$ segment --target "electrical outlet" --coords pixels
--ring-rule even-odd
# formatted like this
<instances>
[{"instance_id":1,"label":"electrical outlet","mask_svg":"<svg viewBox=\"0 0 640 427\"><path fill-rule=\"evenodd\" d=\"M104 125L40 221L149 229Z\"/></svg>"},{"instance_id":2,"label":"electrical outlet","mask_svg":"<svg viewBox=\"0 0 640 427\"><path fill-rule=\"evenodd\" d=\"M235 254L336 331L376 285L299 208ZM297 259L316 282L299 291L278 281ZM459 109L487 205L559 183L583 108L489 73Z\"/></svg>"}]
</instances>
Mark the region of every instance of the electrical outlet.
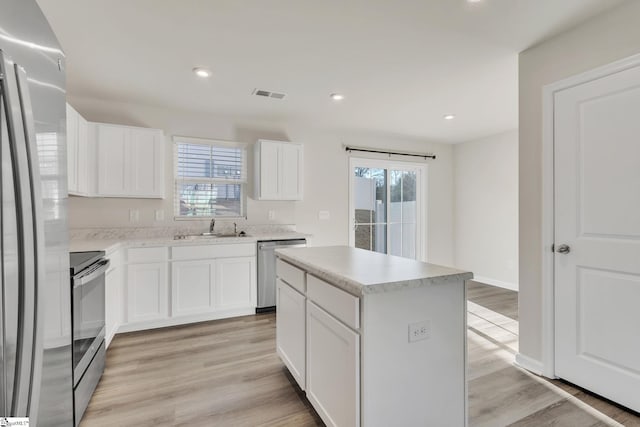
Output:
<instances>
[{"instance_id":1,"label":"electrical outlet","mask_svg":"<svg viewBox=\"0 0 640 427\"><path fill-rule=\"evenodd\" d=\"M160 209L159 210L155 210L155 221L163 221L164 219L164 210Z\"/></svg>"},{"instance_id":2,"label":"electrical outlet","mask_svg":"<svg viewBox=\"0 0 640 427\"><path fill-rule=\"evenodd\" d=\"M268 220L274 220L275 218L275 211L273 210L269 210L268 213Z\"/></svg>"},{"instance_id":3,"label":"electrical outlet","mask_svg":"<svg viewBox=\"0 0 640 427\"><path fill-rule=\"evenodd\" d=\"M136 209L130 209L129 212L129 218L130 222L138 222L139 220L139 211Z\"/></svg>"},{"instance_id":4,"label":"electrical outlet","mask_svg":"<svg viewBox=\"0 0 640 427\"><path fill-rule=\"evenodd\" d=\"M412 342L429 339L431 330L430 320L425 320L423 321L409 324L408 327L409 336L408 338L409 342Z\"/></svg>"}]
</instances>

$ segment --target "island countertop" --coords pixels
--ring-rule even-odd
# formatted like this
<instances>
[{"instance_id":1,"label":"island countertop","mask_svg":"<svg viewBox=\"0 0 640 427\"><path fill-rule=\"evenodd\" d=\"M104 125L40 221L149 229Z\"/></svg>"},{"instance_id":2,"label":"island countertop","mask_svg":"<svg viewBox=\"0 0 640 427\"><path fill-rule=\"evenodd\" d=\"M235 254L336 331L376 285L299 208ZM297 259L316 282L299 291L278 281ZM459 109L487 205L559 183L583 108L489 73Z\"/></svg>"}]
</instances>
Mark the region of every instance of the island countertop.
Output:
<instances>
[{"instance_id":1,"label":"island countertop","mask_svg":"<svg viewBox=\"0 0 640 427\"><path fill-rule=\"evenodd\" d=\"M473 273L401 257L389 255L346 246L330 246L328 247L314 247L283 249L276 250L277 256L283 260L295 265L324 280L356 296L361 296L374 293L390 292L405 289L440 284L447 281L455 281L473 279Z\"/></svg>"}]
</instances>

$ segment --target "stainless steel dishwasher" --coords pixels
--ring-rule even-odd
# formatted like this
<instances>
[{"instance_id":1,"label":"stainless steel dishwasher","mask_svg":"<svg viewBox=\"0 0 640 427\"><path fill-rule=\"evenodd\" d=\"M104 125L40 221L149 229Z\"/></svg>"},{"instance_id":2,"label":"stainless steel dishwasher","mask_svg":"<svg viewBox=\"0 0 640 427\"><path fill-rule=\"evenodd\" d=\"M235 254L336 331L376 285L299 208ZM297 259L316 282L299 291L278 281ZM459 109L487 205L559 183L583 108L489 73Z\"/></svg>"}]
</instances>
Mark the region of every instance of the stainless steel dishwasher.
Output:
<instances>
[{"instance_id":1,"label":"stainless steel dishwasher","mask_svg":"<svg viewBox=\"0 0 640 427\"><path fill-rule=\"evenodd\" d=\"M276 259L275 250L281 248L303 247L306 246L306 239L292 239L288 240L280 240L258 241L257 246L257 265L258 301L256 313L271 311L275 311L276 299Z\"/></svg>"}]
</instances>

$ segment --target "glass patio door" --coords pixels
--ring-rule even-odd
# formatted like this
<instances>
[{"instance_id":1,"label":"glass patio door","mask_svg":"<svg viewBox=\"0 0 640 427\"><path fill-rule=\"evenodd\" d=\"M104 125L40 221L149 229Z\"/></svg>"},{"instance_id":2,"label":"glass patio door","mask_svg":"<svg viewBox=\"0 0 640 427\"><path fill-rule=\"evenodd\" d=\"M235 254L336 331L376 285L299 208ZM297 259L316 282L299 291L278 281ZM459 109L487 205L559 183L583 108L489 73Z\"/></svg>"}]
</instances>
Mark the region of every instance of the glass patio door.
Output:
<instances>
[{"instance_id":1,"label":"glass patio door","mask_svg":"<svg viewBox=\"0 0 640 427\"><path fill-rule=\"evenodd\" d=\"M393 255L416 259L422 259L424 255L424 229L423 225L424 211L424 181L426 174L426 165L378 160L350 158L350 211L351 221L350 244L355 247Z\"/></svg>"}]
</instances>

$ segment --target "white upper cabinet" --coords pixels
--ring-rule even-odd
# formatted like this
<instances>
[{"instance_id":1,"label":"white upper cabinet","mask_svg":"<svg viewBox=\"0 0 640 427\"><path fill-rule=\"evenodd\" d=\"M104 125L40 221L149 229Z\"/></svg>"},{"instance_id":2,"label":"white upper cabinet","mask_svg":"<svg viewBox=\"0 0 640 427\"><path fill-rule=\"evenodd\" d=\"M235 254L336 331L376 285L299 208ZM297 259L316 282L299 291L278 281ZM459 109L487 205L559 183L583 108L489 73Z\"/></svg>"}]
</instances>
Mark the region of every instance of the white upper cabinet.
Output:
<instances>
[{"instance_id":1,"label":"white upper cabinet","mask_svg":"<svg viewBox=\"0 0 640 427\"><path fill-rule=\"evenodd\" d=\"M82 196L97 197L164 198L164 176L165 164L164 135L163 130L87 122L71 105L67 104L67 137L68 189L69 194Z\"/></svg>"},{"instance_id":2,"label":"white upper cabinet","mask_svg":"<svg viewBox=\"0 0 640 427\"><path fill-rule=\"evenodd\" d=\"M94 131L97 156L97 196L105 197L160 198L164 198L164 136L162 130L96 123Z\"/></svg>"},{"instance_id":3,"label":"white upper cabinet","mask_svg":"<svg viewBox=\"0 0 640 427\"><path fill-rule=\"evenodd\" d=\"M302 144L287 142L264 140L259 140L255 145L255 199L260 200L303 200L303 148Z\"/></svg>"},{"instance_id":4,"label":"white upper cabinet","mask_svg":"<svg viewBox=\"0 0 640 427\"><path fill-rule=\"evenodd\" d=\"M280 192L283 200L302 200L303 192L303 145L284 143L280 145L279 155L280 159L279 171L280 179Z\"/></svg>"},{"instance_id":5,"label":"white upper cabinet","mask_svg":"<svg viewBox=\"0 0 640 427\"><path fill-rule=\"evenodd\" d=\"M82 116L78 114L77 130L78 132L77 159L77 194L85 196L89 195L90 189L89 180L89 162L90 150L88 135L88 131L89 123Z\"/></svg>"},{"instance_id":6,"label":"white upper cabinet","mask_svg":"<svg viewBox=\"0 0 640 427\"><path fill-rule=\"evenodd\" d=\"M153 197L164 198L164 136L162 130L139 128L131 128L130 139L132 158L134 163L131 168L131 186L133 195L141 197Z\"/></svg>"},{"instance_id":7,"label":"white upper cabinet","mask_svg":"<svg viewBox=\"0 0 640 427\"><path fill-rule=\"evenodd\" d=\"M69 194L85 196L89 193L87 163L89 160L88 155L88 123L71 105L67 104L66 108L67 116L67 138L68 188Z\"/></svg>"},{"instance_id":8,"label":"white upper cabinet","mask_svg":"<svg viewBox=\"0 0 640 427\"><path fill-rule=\"evenodd\" d=\"M67 144L68 182L68 191L72 194L77 192L78 182L78 175L77 166L78 160L77 155L78 147L78 134L77 130L78 126L78 114L73 107L66 103Z\"/></svg>"},{"instance_id":9,"label":"white upper cabinet","mask_svg":"<svg viewBox=\"0 0 640 427\"><path fill-rule=\"evenodd\" d=\"M95 130L97 149L97 170L98 174L97 187L97 193L101 196L125 196L129 190L130 182L128 174L130 167L130 156L128 156L128 129L123 127L99 124L95 124Z\"/></svg>"},{"instance_id":10,"label":"white upper cabinet","mask_svg":"<svg viewBox=\"0 0 640 427\"><path fill-rule=\"evenodd\" d=\"M279 163L279 151L280 143L264 141L259 141L256 143L255 156L255 161L256 169L255 174L256 182L255 186L256 192L256 199L261 200L279 200L281 197L279 184L280 174L278 169Z\"/></svg>"}]
</instances>

